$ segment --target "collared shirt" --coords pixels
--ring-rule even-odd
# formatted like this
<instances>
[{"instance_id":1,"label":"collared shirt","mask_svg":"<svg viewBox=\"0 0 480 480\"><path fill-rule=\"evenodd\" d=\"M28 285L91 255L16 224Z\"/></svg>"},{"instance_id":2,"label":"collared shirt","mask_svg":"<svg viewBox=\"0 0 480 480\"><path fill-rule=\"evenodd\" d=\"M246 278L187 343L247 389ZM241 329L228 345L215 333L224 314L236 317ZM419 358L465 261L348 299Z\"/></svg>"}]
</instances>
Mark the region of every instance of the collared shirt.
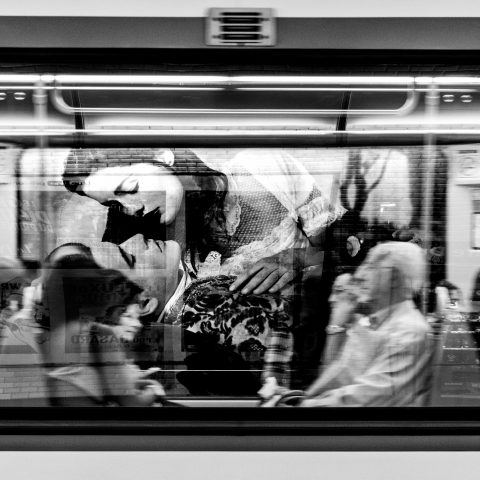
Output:
<instances>
[{"instance_id":1,"label":"collared shirt","mask_svg":"<svg viewBox=\"0 0 480 480\"><path fill-rule=\"evenodd\" d=\"M411 301L405 301L381 311L369 318L361 317L347 333L347 338L337 360L328 366L318 379L307 391L307 397L301 405L306 407L325 406L423 406L428 398L431 382L432 342L430 328L427 322Z\"/></svg>"}]
</instances>

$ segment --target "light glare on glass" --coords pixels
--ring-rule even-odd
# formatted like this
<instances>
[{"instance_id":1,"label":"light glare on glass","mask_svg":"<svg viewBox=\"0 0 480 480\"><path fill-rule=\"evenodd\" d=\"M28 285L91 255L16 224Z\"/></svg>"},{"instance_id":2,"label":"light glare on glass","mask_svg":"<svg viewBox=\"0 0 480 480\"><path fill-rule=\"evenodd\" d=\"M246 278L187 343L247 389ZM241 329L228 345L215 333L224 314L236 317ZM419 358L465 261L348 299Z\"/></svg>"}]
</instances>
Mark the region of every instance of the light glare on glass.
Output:
<instances>
[{"instance_id":1,"label":"light glare on glass","mask_svg":"<svg viewBox=\"0 0 480 480\"><path fill-rule=\"evenodd\" d=\"M25 100L26 96L26 93L24 92L15 92L14 95L14 99L18 101L22 101Z\"/></svg>"},{"instance_id":2,"label":"light glare on glass","mask_svg":"<svg viewBox=\"0 0 480 480\"><path fill-rule=\"evenodd\" d=\"M451 103L455 101L455 96L452 94L446 94L442 96L443 102L447 103Z\"/></svg>"}]
</instances>

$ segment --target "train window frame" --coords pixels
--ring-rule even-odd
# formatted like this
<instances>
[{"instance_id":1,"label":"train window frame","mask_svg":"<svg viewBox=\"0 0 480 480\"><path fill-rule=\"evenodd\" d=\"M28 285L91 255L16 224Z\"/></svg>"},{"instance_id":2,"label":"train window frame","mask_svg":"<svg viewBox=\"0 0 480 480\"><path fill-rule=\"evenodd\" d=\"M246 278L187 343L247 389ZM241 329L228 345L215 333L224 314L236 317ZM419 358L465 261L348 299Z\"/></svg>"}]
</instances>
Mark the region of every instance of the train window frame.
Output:
<instances>
[{"instance_id":1,"label":"train window frame","mask_svg":"<svg viewBox=\"0 0 480 480\"><path fill-rule=\"evenodd\" d=\"M110 409L106 413L70 408L66 411L53 410L45 415L37 409L26 408L12 409L0 409L0 423L3 433L17 438L17 434L32 436L32 443L26 447L32 449L35 435L62 435L73 436L79 433L86 436L103 435L106 429L113 428L116 432L107 440L114 443L123 435L144 435L147 430L155 444L149 447L144 440L138 444L143 449L182 449L182 443L192 433L206 439L213 428L216 433L210 445L218 447L232 429L240 436L257 438L263 435L272 435L280 431L288 440L275 448L290 450L294 448L300 450L310 449L314 450L331 449L333 444L338 448L352 449L348 441L342 442L339 438L347 439L353 435L383 435L396 436L397 444L388 443L384 444L379 439L367 448L392 449L412 449L411 438L405 441L406 436L412 434L429 437L423 447L420 439L414 449L428 449L432 437L441 442L445 435L452 433L451 424L461 439L461 445L472 447L472 441L478 430L478 408L462 408L460 413L450 409L441 409L429 407L417 409L379 409L361 408L359 412L348 409L331 409L313 412L284 409L253 412L241 409L198 409L163 410L151 416L151 410ZM64 448L88 449L85 436L83 441L71 440ZM249 448L246 441L240 441L225 448ZM167 436L178 438L184 438L169 446L164 443ZM299 439L303 437L322 438L319 444ZM283 138L271 140L271 144L286 146ZM334 443L325 442L325 438L333 434L337 437ZM42 426L34 418L39 414L43 415ZM451 449L451 445L444 444L438 448ZM15 439L10 445L18 448L19 444ZM243 138L238 145L248 145ZM295 445L287 444L295 438ZM190 445L184 445L183 449L191 449ZM180 140L178 145L189 145ZM14 424L9 418L15 418ZM263 448L272 448L265 444ZM450 423L445 423L446 417Z\"/></svg>"}]
</instances>

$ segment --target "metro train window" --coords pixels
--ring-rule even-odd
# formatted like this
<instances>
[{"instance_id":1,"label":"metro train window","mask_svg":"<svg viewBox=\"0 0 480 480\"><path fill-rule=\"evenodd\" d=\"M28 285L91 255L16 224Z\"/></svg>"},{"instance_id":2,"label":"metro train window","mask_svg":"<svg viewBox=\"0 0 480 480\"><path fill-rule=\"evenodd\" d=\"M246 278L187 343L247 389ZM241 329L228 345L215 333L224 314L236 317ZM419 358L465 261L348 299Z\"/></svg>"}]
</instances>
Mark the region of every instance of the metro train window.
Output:
<instances>
[{"instance_id":1,"label":"metro train window","mask_svg":"<svg viewBox=\"0 0 480 480\"><path fill-rule=\"evenodd\" d=\"M480 365L478 339L478 250L475 243L480 163L480 131L475 110L480 80L475 77L370 77L198 75L0 75L0 195L3 207L1 225L0 406L100 406L189 406L340 407L479 406Z\"/></svg>"}]
</instances>

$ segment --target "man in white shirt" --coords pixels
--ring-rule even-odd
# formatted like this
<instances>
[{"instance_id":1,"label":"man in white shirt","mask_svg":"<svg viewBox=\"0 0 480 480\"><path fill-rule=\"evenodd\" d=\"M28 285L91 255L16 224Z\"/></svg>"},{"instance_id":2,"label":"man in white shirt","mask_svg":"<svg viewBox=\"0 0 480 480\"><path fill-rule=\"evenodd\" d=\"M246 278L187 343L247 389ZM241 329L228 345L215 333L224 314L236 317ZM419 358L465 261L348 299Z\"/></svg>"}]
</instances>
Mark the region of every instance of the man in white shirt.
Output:
<instances>
[{"instance_id":1,"label":"man in white shirt","mask_svg":"<svg viewBox=\"0 0 480 480\"><path fill-rule=\"evenodd\" d=\"M431 369L432 347L430 327L423 316L414 305L412 298L421 288L424 278L424 252L415 244L399 242L388 242L374 247L352 278L350 288L356 304L354 321L343 325L339 322L330 329L330 335L345 335L345 342L339 342L340 348L335 360L327 366L320 376L309 388L300 406L306 407L329 406L378 406L422 406L427 401L431 382Z\"/></svg>"}]
</instances>

